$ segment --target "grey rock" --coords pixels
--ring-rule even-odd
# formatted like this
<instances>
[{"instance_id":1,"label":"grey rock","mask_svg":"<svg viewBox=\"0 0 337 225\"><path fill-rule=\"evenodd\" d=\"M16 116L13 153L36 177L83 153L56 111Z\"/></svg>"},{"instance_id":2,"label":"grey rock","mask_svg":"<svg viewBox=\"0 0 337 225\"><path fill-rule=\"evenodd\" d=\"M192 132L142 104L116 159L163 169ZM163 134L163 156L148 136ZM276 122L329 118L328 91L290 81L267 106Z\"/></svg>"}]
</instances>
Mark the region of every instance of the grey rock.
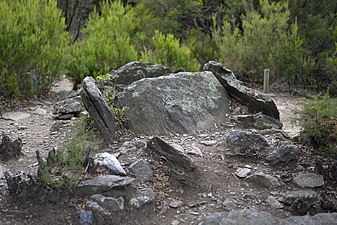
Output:
<instances>
[{"instance_id":1,"label":"grey rock","mask_svg":"<svg viewBox=\"0 0 337 225\"><path fill-rule=\"evenodd\" d=\"M204 141L200 141L200 145L201 144L208 146L212 146L217 144L217 141L213 140L206 140Z\"/></svg>"},{"instance_id":2,"label":"grey rock","mask_svg":"<svg viewBox=\"0 0 337 225\"><path fill-rule=\"evenodd\" d=\"M323 175L319 175L311 173L300 173L294 177L293 180L297 185L303 188L309 187L310 188L320 187L324 185L324 179Z\"/></svg>"},{"instance_id":3,"label":"grey rock","mask_svg":"<svg viewBox=\"0 0 337 225\"><path fill-rule=\"evenodd\" d=\"M55 121L52 125L50 129L50 133L56 132L60 131L60 130L63 126L62 122L58 121Z\"/></svg>"},{"instance_id":4,"label":"grey rock","mask_svg":"<svg viewBox=\"0 0 337 225\"><path fill-rule=\"evenodd\" d=\"M320 203L320 199L315 191L290 191L285 193L284 193L281 200L285 205L290 206L290 210L295 214L300 215L306 215L311 208L317 208Z\"/></svg>"},{"instance_id":5,"label":"grey rock","mask_svg":"<svg viewBox=\"0 0 337 225\"><path fill-rule=\"evenodd\" d=\"M2 115L2 118L10 120L17 121L25 119L31 116L31 114L30 113L22 112L7 112Z\"/></svg>"},{"instance_id":6,"label":"grey rock","mask_svg":"<svg viewBox=\"0 0 337 225\"><path fill-rule=\"evenodd\" d=\"M149 163L143 159L141 159L135 162L130 165L129 169L134 176L135 174L136 179L142 180L145 181L149 181L153 179L153 172L150 163Z\"/></svg>"},{"instance_id":7,"label":"grey rock","mask_svg":"<svg viewBox=\"0 0 337 225\"><path fill-rule=\"evenodd\" d=\"M221 64L213 61L211 61L204 65L204 70L213 72L221 84L225 87L227 92L228 92L229 96L236 100L240 103L244 105L248 106L249 110L254 113L263 112L264 114L279 120L279 112L273 100L269 97L265 96L258 92L254 90L243 85L240 81L236 79L233 73Z\"/></svg>"},{"instance_id":8,"label":"grey rock","mask_svg":"<svg viewBox=\"0 0 337 225\"><path fill-rule=\"evenodd\" d=\"M78 217L79 224L84 225L90 225L94 223L94 216L92 211L91 210L89 211L83 211L79 212Z\"/></svg>"},{"instance_id":9,"label":"grey rock","mask_svg":"<svg viewBox=\"0 0 337 225\"><path fill-rule=\"evenodd\" d=\"M105 152L103 153L99 153L94 156L94 164L102 166L110 170L111 173L117 175L126 175L126 173L125 171L115 156L109 153Z\"/></svg>"},{"instance_id":10,"label":"grey rock","mask_svg":"<svg viewBox=\"0 0 337 225\"><path fill-rule=\"evenodd\" d=\"M86 77L83 81L83 90L81 95L84 105L86 109L93 118L97 125L102 135L107 141L112 142L115 136L115 118L107 103L102 94L95 84L95 80L91 77Z\"/></svg>"},{"instance_id":11,"label":"grey rock","mask_svg":"<svg viewBox=\"0 0 337 225\"><path fill-rule=\"evenodd\" d=\"M171 181L175 181L189 186L193 186L197 184L198 178L198 171L196 166L190 158L182 152L178 150L158 137L155 137L148 141L148 147L155 152L166 159L164 162L167 164L170 169L171 174Z\"/></svg>"},{"instance_id":12,"label":"grey rock","mask_svg":"<svg viewBox=\"0 0 337 225\"><path fill-rule=\"evenodd\" d=\"M337 218L337 213L325 213L317 214L313 216L295 216L283 219L278 218L269 213L250 210L248 209L243 209L239 210L235 210L228 212L220 212L214 213L206 217L200 225L272 225L302 225L306 224L311 225L327 225L336 224Z\"/></svg>"},{"instance_id":13,"label":"grey rock","mask_svg":"<svg viewBox=\"0 0 337 225\"><path fill-rule=\"evenodd\" d=\"M150 203L154 202L155 198L155 192L150 188L144 188L142 189L138 189L135 194L130 200L129 202L129 206L135 208L139 208L142 206L146 204L150 204Z\"/></svg>"},{"instance_id":14,"label":"grey rock","mask_svg":"<svg viewBox=\"0 0 337 225\"><path fill-rule=\"evenodd\" d=\"M0 144L0 160L4 160L15 159L19 158L22 154L22 145L23 147L22 141L19 137L15 140L11 140L11 138L7 135L3 133L4 134L0 134L1 141Z\"/></svg>"},{"instance_id":15,"label":"grey rock","mask_svg":"<svg viewBox=\"0 0 337 225\"><path fill-rule=\"evenodd\" d=\"M81 97L77 96L79 97L69 98L65 99L56 103L55 104L53 107L53 114L78 114L82 111L81 102Z\"/></svg>"},{"instance_id":16,"label":"grey rock","mask_svg":"<svg viewBox=\"0 0 337 225\"><path fill-rule=\"evenodd\" d=\"M265 115L261 112L253 115L241 115L237 117L237 119L241 126L245 128L253 128L261 130L268 129L281 129L283 125L280 121L267 115Z\"/></svg>"},{"instance_id":17,"label":"grey rock","mask_svg":"<svg viewBox=\"0 0 337 225\"><path fill-rule=\"evenodd\" d=\"M99 194L94 194L96 195L91 196L91 201L94 201L98 203L101 207L110 212L116 212L124 210L125 206L124 203L124 198L122 197L117 198L111 197L107 197L103 195Z\"/></svg>"},{"instance_id":18,"label":"grey rock","mask_svg":"<svg viewBox=\"0 0 337 225\"><path fill-rule=\"evenodd\" d=\"M282 203L279 202L276 198L272 196L268 196L266 200L266 203L270 206L277 209L280 209L284 207Z\"/></svg>"},{"instance_id":19,"label":"grey rock","mask_svg":"<svg viewBox=\"0 0 337 225\"><path fill-rule=\"evenodd\" d=\"M281 185L277 178L274 177L270 175L262 173L263 172L257 172L259 173L255 173L249 176L245 179L247 181L269 189L272 189L280 186Z\"/></svg>"},{"instance_id":20,"label":"grey rock","mask_svg":"<svg viewBox=\"0 0 337 225\"><path fill-rule=\"evenodd\" d=\"M268 146L267 140L262 136L258 134L254 133L250 131L238 130L233 129L225 133L224 138L225 136L226 144L233 150L234 150L235 154L243 155L247 155L250 153L255 153L260 154L263 149Z\"/></svg>"},{"instance_id":21,"label":"grey rock","mask_svg":"<svg viewBox=\"0 0 337 225\"><path fill-rule=\"evenodd\" d=\"M216 123L221 123L226 119L226 115L229 111L228 98L226 91L211 72L187 73L171 74L167 76L155 78L146 78L135 82L125 88L123 92L116 95L116 105L120 108L124 108L126 117L131 130L137 134L154 135L168 135L174 133L188 134L207 129L211 127Z\"/></svg>"},{"instance_id":22,"label":"grey rock","mask_svg":"<svg viewBox=\"0 0 337 225\"><path fill-rule=\"evenodd\" d=\"M178 208L183 205L183 201L179 200L173 199L169 204L170 207L174 208Z\"/></svg>"},{"instance_id":23,"label":"grey rock","mask_svg":"<svg viewBox=\"0 0 337 225\"><path fill-rule=\"evenodd\" d=\"M114 84L121 84L128 85L134 82L143 78L150 78L157 77L172 73L172 71L168 68L164 66L159 64L155 64L147 62L130 62L116 70L109 72L111 76L111 82Z\"/></svg>"},{"instance_id":24,"label":"grey rock","mask_svg":"<svg viewBox=\"0 0 337 225\"><path fill-rule=\"evenodd\" d=\"M236 176L240 178L245 178L251 173L251 169L247 168L238 168L235 173Z\"/></svg>"},{"instance_id":25,"label":"grey rock","mask_svg":"<svg viewBox=\"0 0 337 225\"><path fill-rule=\"evenodd\" d=\"M194 145L193 145L189 147L188 148L188 149L186 153L188 154L202 157L203 155L203 154L200 148Z\"/></svg>"},{"instance_id":26,"label":"grey rock","mask_svg":"<svg viewBox=\"0 0 337 225\"><path fill-rule=\"evenodd\" d=\"M110 217L111 217L112 213L100 206L97 202L93 201L87 201L86 204L86 209L92 211L93 213L96 224L105 224L106 219Z\"/></svg>"},{"instance_id":27,"label":"grey rock","mask_svg":"<svg viewBox=\"0 0 337 225\"><path fill-rule=\"evenodd\" d=\"M94 194L98 194L110 191L116 189L120 189L131 185L134 181L134 179L129 177L123 177L115 175L100 175L88 180L81 181L76 187L75 193L80 196L89 194L93 195Z\"/></svg>"},{"instance_id":28,"label":"grey rock","mask_svg":"<svg viewBox=\"0 0 337 225\"><path fill-rule=\"evenodd\" d=\"M279 165L284 166L289 165L293 165L297 163L302 153L298 146L286 144L288 145L282 145L276 148L268 158L269 163L274 166Z\"/></svg>"}]
</instances>

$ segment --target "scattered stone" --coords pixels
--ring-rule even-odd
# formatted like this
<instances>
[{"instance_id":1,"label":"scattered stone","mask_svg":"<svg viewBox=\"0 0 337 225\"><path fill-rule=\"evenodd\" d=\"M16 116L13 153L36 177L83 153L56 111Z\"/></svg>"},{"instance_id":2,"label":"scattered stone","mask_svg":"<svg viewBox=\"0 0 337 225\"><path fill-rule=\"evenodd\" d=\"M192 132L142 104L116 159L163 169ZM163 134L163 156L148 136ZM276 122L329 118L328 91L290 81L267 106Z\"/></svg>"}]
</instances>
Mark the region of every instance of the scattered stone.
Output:
<instances>
[{"instance_id":1,"label":"scattered stone","mask_svg":"<svg viewBox=\"0 0 337 225\"><path fill-rule=\"evenodd\" d=\"M86 209L92 211L93 213L96 224L106 224L106 218L110 218L112 214L107 210L100 206L97 202L93 201L87 201L86 204Z\"/></svg>"},{"instance_id":2,"label":"scattered stone","mask_svg":"<svg viewBox=\"0 0 337 225\"><path fill-rule=\"evenodd\" d=\"M139 208L143 205L153 203L155 199L155 192L150 188L145 188L141 189L138 189L135 194L131 199L129 202L130 207Z\"/></svg>"},{"instance_id":3,"label":"scattered stone","mask_svg":"<svg viewBox=\"0 0 337 225\"><path fill-rule=\"evenodd\" d=\"M13 175L6 171L4 174L7 185L9 192L14 194L18 196L21 199L36 199L43 198L42 188L39 182L31 175L22 173Z\"/></svg>"},{"instance_id":4,"label":"scattered stone","mask_svg":"<svg viewBox=\"0 0 337 225\"><path fill-rule=\"evenodd\" d=\"M317 193L313 191L289 191L285 193L284 193L281 200L285 205L290 206L290 210L294 213L298 215L306 215L308 211L312 208L316 208L316 207L320 202L320 198L319 198Z\"/></svg>"},{"instance_id":5,"label":"scattered stone","mask_svg":"<svg viewBox=\"0 0 337 225\"><path fill-rule=\"evenodd\" d=\"M53 108L53 114L58 114L62 115L67 114L78 114L82 111L81 102L81 98L79 96L72 98L68 98L63 100L56 103L55 104Z\"/></svg>"},{"instance_id":6,"label":"scattered stone","mask_svg":"<svg viewBox=\"0 0 337 225\"><path fill-rule=\"evenodd\" d=\"M278 218L269 213L250 210L248 209L242 209L240 210L235 210L228 212L220 212L214 213L206 217L200 225L258 225L271 225L269 224L278 225L301 225L305 224L312 225L322 225L335 224L337 220L337 213L325 213L317 214L313 216L296 216L283 219Z\"/></svg>"},{"instance_id":7,"label":"scattered stone","mask_svg":"<svg viewBox=\"0 0 337 225\"><path fill-rule=\"evenodd\" d=\"M274 177L270 175L262 173L263 172L257 172L259 173L255 173L249 176L244 180L247 180L249 182L254 183L262 187L269 188L267 189L272 189L280 186L280 183L277 178Z\"/></svg>"},{"instance_id":8,"label":"scattered stone","mask_svg":"<svg viewBox=\"0 0 337 225\"><path fill-rule=\"evenodd\" d=\"M243 128L253 128L261 130L270 129L282 129L283 124L278 120L269 116L265 115L261 112L253 115L242 115L237 117L237 119L240 124Z\"/></svg>"},{"instance_id":9,"label":"scattered stone","mask_svg":"<svg viewBox=\"0 0 337 225\"><path fill-rule=\"evenodd\" d=\"M112 174L119 175L126 175L126 173L125 171L115 156L109 153L105 152L103 153L99 153L94 156L94 164L102 166L108 169Z\"/></svg>"},{"instance_id":10,"label":"scattered stone","mask_svg":"<svg viewBox=\"0 0 337 225\"><path fill-rule=\"evenodd\" d=\"M203 155L203 154L200 148L196 146L193 145L189 147L187 151L187 154L198 156L202 157Z\"/></svg>"},{"instance_id":11,"label":"scattered stone","mask_svg":"<svg viewBox=\"0 0 337 225\"><path fill-rule=\"evenodd\" d=\"M280 209L284 207L282 203L279 202L276 198L272 196L268 196L266 200L266 203L270 206L277 209Z\"/></svg>"},{"instance_id":12,"label":"scattered stone","mask_svg":"<svg viewBox=\"0 0 337 225\"><path fill-rule=\"evenodd\" d=\"M309 187L310 188L320 187L324 185L324 179L323 175L319 175L311 173L300 173L294 177L293 180L297 185L303 188Z\"/></svg>"},{"instance_id":13,"label":"scattered stone","mask_svg":"<svg viewBox=\"0 0 337 225\"><path fill-rule=\"evenodd\" d=\"M74 192L80 196L81 196L89 194L93 195L94 194L98 194L110 191L110 190L119 189L129 186L134 182L134 179L129 177L123 177L115 175L100 175L91 179L82 181L76 186L76 191Z\"/></svg>"},{"instance_id":14,"label":"scattered stone","mask_svg":"<svg viewBox=\"0 0 337 225\"><path fill-rule=\"evenodd\" d=\"M236 79L232 71L231 71L226 68L221 64L213 61L211 61L204 65L204 70L211 71L225 88L229 95L231 97L236 100L240 103L244 105L248 106L249 110L250 111L255 113L262 112L267 115L278 120L280 119L278 110L274 102L271 98L243 85L240 81Z\"/></svg>"},{"instance_id":15,"label":"scattered stone","mask_svg":"<svg viewBox=\"0 0 337 225\"><path fill-rule=\"evenodd\" d=\"M47 115L47 110L43 109L39 107L40 108L38 108L31 112L34 114L43 116L46 115Z\"/></svg>"},{"instance_id":16,"label":"scattered stone","mask_svg":"<svg viewBox=\"0 0 337 225\"><path fill-rule=\"evenodd\" d=\"M173 199L169 204L170 207L174 208L178 208L182 206L183 205L183 201L179 200Z\"/></svg>"},{"instance_id":17,"label":"scattered stone","mask_svg":"<svg viewBox=\"0 0 337 225\"><path fill-rule=\"evenodd\" d=\"M209 141L200 141L200 143L205 145L208 146L212 146L217 144L217 141L213 140Z\"/></svg>"},{"instance_id":18,"label":"scattered stone","mask_svg":"<svg viewBox=\"0 0 337 225\"><path fill-rule=\"evenodd\" d=\"M5 160L14 159L18 159L22 154L22 145L23 147L22 141L19 137L15 140L11 140L10 137L3 133L4 134L0 134L1 141L0 144L0 160L5 161Z\"/></svg>"},{"instance_id":19,"label":"scattered stone","mask_svg":"<svg viewBox=\"0 0 337 225\"><path fill-rule=\"evenodd\" d=\"M236 176L240 178L245 178L251 173L251 169L247 168L238 168L235 173Z\"/></svg>"},{"instance_id":20,"label":"scattered stone","mask_svg":"<svg viewBox=\"0 0 337 225\"><path fill-rule=\"evenodd\" d=\"M109 72L111 78L110 81L113 85L117 84L121 84L128 85L138 80L145 78L152 78L162 76L171 73L172 71L168 68L164 66L159 64L155 64L147 62L130 62L116 70Z\"/></svg>"},{"instance_id":21,"label":"scattered stone","mask_svg":"<svg viewBox=\"0 0 337 225\"><path fill-rule=\"evenodd\" d=\"M93 201L97 202L100 206L108 211L112 212L116 212L124 210L124 198L122 197L117 198L111 197L107 197L103 195L99 194L94 194L96 195L91 196L91 201Z\"/></svg>"},{"instance_id":22,"label":"scattered stone","mask_svg":"<svg viewBox=\"0 0 337 225\"><path fill-rule=\"evenodd\" d=\"M254 153L259 154L264 148L268 146L267 140L262 136L258 134L256 134L250 131L238 130L233 129L225 133L225 139L228 146L233 150L234 150L235 154L242 155L247 155L251 153Z\"/></svg>"},{"instance_id":23,"label":"scattered stone","mask_svg":"<svg viewBox=\"0 0 337 225\"><path fill-rule=\"evenodd\" d=\"M125 115L131 130L137 134L154 135L168 135L177 133L184 134L195 133L212 127L217 123L221 123L226 119L226 115L229 111L228 98L226 91L211 72L190 73L186 72L155 78L146 78L135 82L128 86L116 96L117 107L125 109Z\"/></svg>"},{"instance_id":24,"label":"scattered stone","mask_svg":"<svg viewBox=\"0 0 337 225\"><path fill-rule=\"evenodd\" d=\"M86 109L93 118L97 125L102 135L107 141L112 142L115 136L115 118L107 103L102 94L95 84L95 80L91 77L86 77L83 81L83 90L81 95L84 105Z\"/></svg>"},{"instance_id":25,"label":"scattered stone","mask_svg":"<svg viewBox=\"0 0 337 225\"><path fill-rule=\"evenodd\" d=\"M63 127L63 123L59 121L55 121L52 125L50 129L50 133L57 132L59 132L62 127Z\"/></svg>"},{"instance_id":26,"label":"scattered stone","mask_svg":"<svg viewBox=\"0 0 337 225\"><path fill-rule=\"evenodd\" d=\"M158 137L153 137L147 144L150 149L156 152L161 156L165 158L164 162L168 165L170 169L172 181L178 181L178 182L189 186L193 186L197 184L198 178L198 171L196 166L190 158L180 151L176 149Z\"/></svg>"},{"instance_id":27,"label":"scattered stone","mask_svg":"<svg viewBox=\"0 0 337 225\"><path fill-rule=\"evenodd\" d=\"M29 128L26 126L18 126L17 129L20 130L25 130Z\"/></svg>"},{"instance_id":28,"label":"scattered stone","mask_svg":"<svg viewBox=\"0 0 337 225\"><path fill-rule=\"evenodd\" d=\"M135 151L137 148L135 143L131 141L126 141L126 143L125 141L119 149L118 147L118 151L122 154L128 154L129 151Z\"/></svg>"},{"instance_id":29,"label":"scattered stone","mask_svg":"<svg viewBox=\"0 0 337 225\"><path fill-rule=\"evenodd\" d=\"M24 112L7 112L2 115L2 118L9 120L17 121L25 119L29 118L31 114Z\"/></svg>"},{"instance_id":30,"label":"scattered stone","mask_svg":"<svg viewBox=\"0 0 337 225\"><path fill-rule=\"evenodd\" d=\"M79 212L78 216L78 220L81 225L89 225L94 224L94 216L92 211L91 210L89 211L83 211Z\"/></svg>"},{"instance_id":31,"label":"scattered stone","mask_svg":"<svg viewBox=\"0 0 337 225\"><path fill-rule=\"evenodd\" d=\"M131 173L138 179L142 180L143 181L149 181L153 179L153 172L151 166L148 162L143 159L141 159L131 164L129 168Z\"/></svg>"},{"instance_id":32,"label":"scattered stone","mask_svg":"<svg viewBox=\"0 0 337 225\"><path fill-rule=\"evenodd\" d=\"M301 155L301 151L298 146L286 144L288 145L282 145L276 148L268 158L269 163L273 166L279 165L284 166L293 165L297 163Z\"/></svg>"}]
</instances>

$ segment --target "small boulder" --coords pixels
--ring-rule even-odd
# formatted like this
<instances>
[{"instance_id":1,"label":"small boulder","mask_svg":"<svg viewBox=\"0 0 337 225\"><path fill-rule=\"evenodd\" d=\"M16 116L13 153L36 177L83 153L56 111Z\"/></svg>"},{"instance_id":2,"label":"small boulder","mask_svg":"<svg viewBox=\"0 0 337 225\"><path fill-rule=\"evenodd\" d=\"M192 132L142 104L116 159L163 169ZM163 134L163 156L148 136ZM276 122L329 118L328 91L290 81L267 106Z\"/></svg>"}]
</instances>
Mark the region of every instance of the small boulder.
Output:
<instances>
[{"instance_id":1,"label":"small boulder","mask_svg":"<svg viewBox=\"0 0 337 225\"><path fill-rule=\"evenodd\" d=\"M259 154L264 148L268 146L267 140L262 136L258 134L254 133L250 131L238 130L233 129L225 133L225 139L226 143L231 150L234 150L234 153L240 155L247 155L251 153L254 153Z\"/></svg>"},{"instance_id":2,"label":"small boulder","mask_svg":"<svg viewBox=\"0 0 337 225\"><path fill-rule=\"evenodd\" d=\"M312 173L300 173L294 177L293 180L297 185L303 188L313 188L320 187L324 185L324 179L323 175L320 175Z\"/></svg>"},{"instance_id":3,"label":"small boulder","mask_svg":"<svg viewBox=\"0 0 337 225\"><path fill-rule=\"evenodd\" d=\"M117 198L111 197L107 197L103 195L99 194L94 194L96 195L91 196L91 201L93 201L97 202L100 206L108 211L112 212L116 212L124 210L125 207L124 202L124 198L122 197Z\"/></svg>"},{"instance_id":4,"label":"small boulder","mask_svg":"<svg viewBox=\"0 0 337 225\"><path fill-rule=\"evenodd\" d=\"M78 96L71 98L67 98L63 100L56 103L55 104L53 108L53 114L61 114L59 115L68 114L72 114L76 115L80 113L82 111L81 102L81 97L79 96Z\"/></svg>"},{"instance_id":5,"label":"small boulder","mask_svg":"<svg viewBox=\"0 0 337 225\"><path fill-rule=\"evenodd\" d=\"M76 187L75 193L80 196L86 195L89 194L93 195L94 194L98 194L106 192L117 189L119 189L130 186L134 181L134 179L129 177L123 177L115 175L100 175L88 180L81 181Z\"/></svg>"},{"instance_id":6,"label":"small boulder","mask_svg":"<svg viewBox=\"0 0 337 225\"><path fill-rule=\"evenodd\" d=\"M15 159L19 158L22 154L22 145L23 147L22 141L19 137L15 140L11 140L11 138L7 135L3 133L4 134L0 134L1 141L0 144L0 161L4 160Z\"/></svg>"},{"instance_id":7,"label":"small boulder","mask_svg":"<svg viewBox=\"0 0 337 225\"><path fill-rule=\"evenodd\" d=\"M320 203L320 199L317 193L313 191L289 191L285 193L284 193L281 200L284 204L290 207L289 210L291 211L297 215L306 215L311 208L319 208L317 207Z\"/></svg>"},{"instance_id":8,"label":"small boulder","mask_svg":"<svg viewBox=\"0 0 337 225\"><path fill-rule=\"evenodd\" d=\"M281 129L283 125L280 121L276 119L264 114L261 112L253 115L241 115L237 117L237 119L240 125L244 128L254 128L259 130L272 129Z\"/></svg>"},{"instance_id":9,"label":"small boulder","mask_svg":"<svg viewBox=\"0 0 337 225\"><path fill-rule=\"evenodd\" d=\"M288 145L282 145L276 148L268 158L269 163L274 166L279 165L284 166L293 165L297 163L302 153L298 146L286 144Z\"/></svg>"},{"instance_id":10,"label":"small boulder","mask_svg":"<svg viewBox=\"0 0 337 225\"><path fill-rule=\"evenodd\" d=\"M119 175L124 175L125 177L126 173L125 170L123 168L116 157L109 153L105 152L103 153L99 153L94 156L94 164L102 166L108 169L112 174Z\"/></svg>"},{"instance_id":11,"label":"small boulder","mask_svg":"<svg viewBox=\"0 0 337 225\"><path fill-rule=\"evenodd\" d=\"M139 208L143 205L153 203L155 199L155 192L150 188L145 188L141 189L138 189L134 195L130 200L128 204L130 205L128 206L135 208Z\"/></svg>"},{"instance_id":12,"label":"small boulder","mask_svg":"<svg viewBox=\"0 0 337 225\"><path fill-rule=\"evenodd\" d=\"M281 185L277 178L274 177L270 175L262 173L263 172L257 172L259 173L255 173L249 176L245 179L247 181L266 188L271 189L278 187Z\"/></svg>"},{"instance_id":13,"label":"small boulder","mask_svg":"<svg viewBox=\"0 0 337 225\"><path fill-rule=\"evenodd\" d=\"M251 173L251 169L247 168L238 168L235 173L236 176L240 178L245 178Z\"/></svg>"},{"instance_id":14,"label":"small boulder","mask_svg":"<svg viewBox=\"0 0 337 225\"><path fill-rule=\"evenodd\" d=\"M134 175L135 175L136 179L138 179L144 181L149 181L153 179L153 172L150 163L149 163L143 159L141 159L131 164L129 168L130 172Z\"/></svg>"}]
</instances>

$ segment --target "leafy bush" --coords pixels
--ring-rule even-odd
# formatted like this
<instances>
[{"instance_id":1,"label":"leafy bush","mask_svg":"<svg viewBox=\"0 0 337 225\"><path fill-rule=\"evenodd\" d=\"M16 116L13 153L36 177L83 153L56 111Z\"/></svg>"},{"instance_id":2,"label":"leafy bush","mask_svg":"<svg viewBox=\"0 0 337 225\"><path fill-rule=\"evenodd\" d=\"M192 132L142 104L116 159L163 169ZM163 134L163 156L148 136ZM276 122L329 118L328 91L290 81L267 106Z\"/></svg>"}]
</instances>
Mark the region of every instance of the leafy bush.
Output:
<instances>
[{"instance_id":1,"label":"leafy bush","mask_svg":"<svg viewBox=\"0 0 337 225\"><path fill-rule=\"evenodd\" d=\"M290 13L287 5L287 1L273 2L271 3L267 0L260 0L260 11L256 10L248 11L247 14L242 16L242 26L232 21L232 23L225 21L222 29L213 31L214 38L219 48L219 60L245 78L263 80L259 77L263 74L263 69L268 68L272 69L273 76L280 79L287 78L290 82L296 82L301 83L303 74L310 63L310 59L305 58L305 51L302 46L303 42L299 37L297 33L297 25L296 23L289 27L289 21Z\"/></svg>"},{"instance_id":2,"label":"leafy bush","mask_svg":"<svg viewBox=\"0 0 337 225\"><path fill-rule=\"evenodd\" d=\"M165 35L158 31L156 31L152 39L153 45L153 49L142 53L141 61L148 61L157 63L165 65L172 68L181 68L185 69L189 71L197 71L200 69L200 65L195 58L193 58L191 50L185 45L179 43L179 39L175 38L172 34Z\"/></svg>"},{"instance_id":3,"label":"leafy bush","mask_svg":"<svg viewBox=\"0 0 337 225\"><path fill-rule=\"evenodd\" d=\"M337 148L336 144L337 140L337 98L331 98L327 92L323 95L316 95L304 105L303 109L298 112L300 124L303 126L306 140L310 140L315 142L317 144L329 149L330 151L337 152Z\"/></svg>"},{"instance_id":4,"label":"leafy bush","mask_svg":"<svg viewBox=\"0 0 337 225\"><path fill-rule=\"evenodd\" d=\"M64 32L64 19L60 17L61 13L57 6L55 0L46 1L44 0L30 0L22 1L2 0L0 3L0 53L1 57L0 64L0 95L7 97L18 97L22 95L30 96L43 94L47 90L58 75L63 67L65 60L65 53L69 42L69 38L66 32Z\"/></svg>"},{"instance_id":5,"label":"leafy bush","mask_svg":"<svg viewBox=\"0 0 337 225\"><path fill-rule=\"evenodd\" d=\"M125 64L130 61L134 61L138 59L137 51L135 49L132 43L134 38L136 39L138 28L138 23L133 10L127 6L123 6L122 2L120 0L116 1L104 1L101 6L101 11L95 10L90 16L86 28L83 29L84 39L73 44L71 48L70 59L67 65L68 75L74 79L77 84L86 76L95 76L107 73L110 69L115 69Z\"/></svg>"}]
</instances>

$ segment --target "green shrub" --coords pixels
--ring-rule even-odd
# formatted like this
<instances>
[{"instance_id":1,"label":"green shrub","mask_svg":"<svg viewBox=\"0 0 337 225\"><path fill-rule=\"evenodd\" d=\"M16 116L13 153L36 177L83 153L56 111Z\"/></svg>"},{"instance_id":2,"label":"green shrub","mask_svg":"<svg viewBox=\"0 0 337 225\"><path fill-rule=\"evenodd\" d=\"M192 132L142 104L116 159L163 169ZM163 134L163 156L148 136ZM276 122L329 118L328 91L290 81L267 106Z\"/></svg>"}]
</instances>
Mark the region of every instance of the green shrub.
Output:
<instances>
[{"instance_id":1,"label":"green shrub","mask_svg":"<svg viewBox=\"0 0 337 225\"><path fill-rule=\"evenodd\" d=\"M104 1L101 5L101 11L95 10L89 17L87 25L83 30L84 39L73 44L70 53L70 59L67 65L68 75L74 79L77 84L86 76L95 76L107 73L109 70L118 68L130 61L134 61L138 59L137 52L132 44L135 39L137 39L138 23L134 11L128 6L123 6L122 2L120 0L116 1Z\"/></svg>"},{"instance_id":2,"label":"green shrub","mask_svg":"<svg viewBox=\"0 0 337 225\"><path fill-rule=\"evenodd\" d=\"M2 0L0 3L0 53L1 57L0 64L0 94L9 97L32 96L36 94L40 95L45 93L50 87L52 83L58 76L63 68L69 38L66 32L64 32L65 25L60 11L57 7L55 0L46 1L44 0L28 0L22 1Z\"/></svg>"},{"instance_id":3,"label":"green shrub","mask_svg":"<svg viewBox=\"0 0 337 225\"><path fill-rule=\"evenodd\" d=\"M99 146L99 142L97 138L88 132L85 128L85 122L80 122L82 123L77 124L74 129L75 131L67 140L56 154L52 153L49 154L48 157L49 162L43 165L39 165L41 172L41 180L47 185L52 188L58 188L56 189L67 187L71 188L75 186L81 178L85 175L87 167L85 164L88 156L92 156L97 150Z\"/></svg>"},{"instance_id":4,"label":"green shrub","mask_svg":"<svg viewBox=\"0 0 337 225\"><path fill-rule=\"evenodd\" d=\"M141 61L148 61L158 63L173 68L182 68L188 71L197 71L200 69L200 65L195 58L193 58L190 48L183 44L179 44L179 39L175 38L172 34L164 35L160 31L156 31L152 39L153 49L142 53Z\"/></svg>"},{"instance_id":5,"label":"green shrub","mask_svg":"<svg viewBox=\"0 0 337 225\"><path fill-rule=\"evenodd\" d=\"M337 140L337 98L331 98L327 92L323 95L316 95L304 105L303 109L298 112L300 124L304 127L304 133L306 140L314 140L318 144L323 146L323 148L327 148L328 150L333 152L337 152L337 148L336 144Z\"/></svg>"},{"instance_id":6,"label":"green shrub","mask_svg":"<svg viewBox=\"0 0 337 225\"><path fill-rule=\"evenodd\" d=\"M263 70L267 68L271 69L273 78L281 79L286 79L290 82L296 82L301 83L304 79L300 76L305 76L306 69L310 63L310 59L306 59L306 52L302 46L303 42L299 37L297 33L297 24L289 25L290 11L288 10L287 1L273 2L266 0L260 0L260 11L256 10L248 11L242 18L242 25L236 25L234 19L231 23L225 20L222 29L213 31L213 36L219 49L219 61L224 63L228 67L232 69L239 75L247 79L262 80Z\"/></svg>"}]
</instances>

